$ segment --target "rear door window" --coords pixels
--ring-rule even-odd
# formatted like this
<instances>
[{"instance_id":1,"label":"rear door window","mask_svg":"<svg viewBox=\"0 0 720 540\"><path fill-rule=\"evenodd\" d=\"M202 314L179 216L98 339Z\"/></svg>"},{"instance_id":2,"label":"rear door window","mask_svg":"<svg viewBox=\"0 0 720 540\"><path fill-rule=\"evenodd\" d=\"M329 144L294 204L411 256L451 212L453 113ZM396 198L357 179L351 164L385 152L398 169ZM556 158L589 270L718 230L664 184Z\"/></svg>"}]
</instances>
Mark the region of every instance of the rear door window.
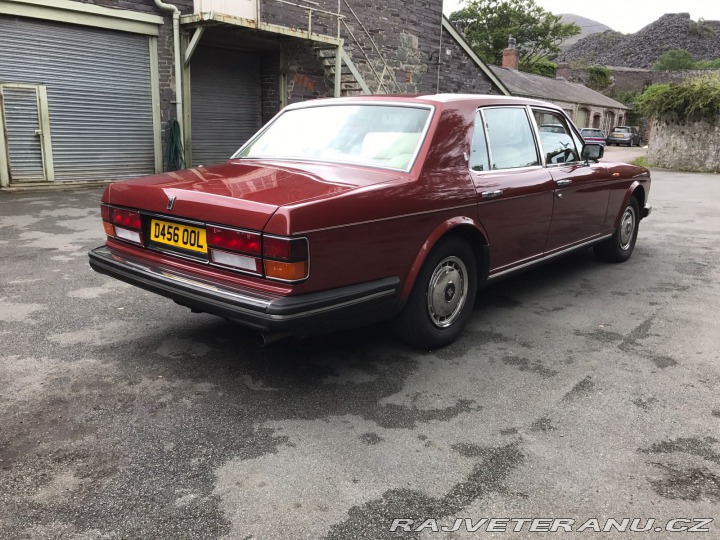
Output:
<instances>
[{"instance_id":1,"label":"rear door window","mask_svg":"<svg viewBox=\"0 0 720 540\"><path fill-rule=\"evenodd\" d=\"M486 141L489 151L489 159L490 169L495 170L511 169L536 166L540 163L532 133L532 129L525 107L494 107L481 110L476 117L476 133L478 129L478 118L484 119Z\"/></svg>"},{"instance_id":2,"label":"rear door window","mask_svg":"<svg viewBox=\"0 0 720 540\"><path fill-rule=\"evenodd\" d=\"M533 114L535 121L538 126L539 142L547 165L554 165L580 161L579 145L575 138L573 133L563 115L555 111L533 108ZM552 126L552 130L548 129L548 126Z\"/></svg>"}]
</instances>

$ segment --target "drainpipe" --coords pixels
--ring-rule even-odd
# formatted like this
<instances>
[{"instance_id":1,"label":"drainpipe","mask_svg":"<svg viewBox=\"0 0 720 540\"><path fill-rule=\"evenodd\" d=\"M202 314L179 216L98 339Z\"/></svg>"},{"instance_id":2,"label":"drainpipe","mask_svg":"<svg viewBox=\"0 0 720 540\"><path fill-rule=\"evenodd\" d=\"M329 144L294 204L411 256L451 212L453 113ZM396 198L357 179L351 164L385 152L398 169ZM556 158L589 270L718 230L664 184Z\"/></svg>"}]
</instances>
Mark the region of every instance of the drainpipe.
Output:
<instances>
[{"instance_id":1,"label":"drainpipe","mask_svg":"<svg viewBox=\"0 0 720 540\"><path fill-rule=\"evenodd\" d=\"M175 77L175 90L176 118L179 125L180 135L180 140L183 141L183 148L185 143L184 134L184 121L182 91L182 61L180 51L180 10L174 5L162 2L162 0L155 0L156 6L162 10L172 12L173 24L174 57Z\"/></svg>"}]
</instances>

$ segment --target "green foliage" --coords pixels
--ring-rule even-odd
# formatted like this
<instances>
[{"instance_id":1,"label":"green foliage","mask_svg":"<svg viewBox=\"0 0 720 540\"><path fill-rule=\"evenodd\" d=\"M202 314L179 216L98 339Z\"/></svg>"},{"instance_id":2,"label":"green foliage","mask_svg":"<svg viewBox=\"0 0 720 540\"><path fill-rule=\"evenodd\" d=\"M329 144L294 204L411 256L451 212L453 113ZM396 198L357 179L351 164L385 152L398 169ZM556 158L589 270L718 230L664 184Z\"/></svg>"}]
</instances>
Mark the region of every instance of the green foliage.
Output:
<instances>
[{"instance_id":1,"label":"green foliage","mask_svg":"<svg viewBox=\"0 0 720 540\"><path fill-rule=\"evenodd\" d=\"M697 61L688 51L681 49L672 49L665 52L652 66L650 70L657 71L680 70L699 70L720 69L720 59ZM711 27L709 30L714 31Z\"/></svg>"},{"instance_id":2,"label":"green foliage","mask_svg":"<svg viewBox=\"0 0 720 540\"><path fill-rule=\"evenodd\" d=\"M635 91L627 91L620 94L614 98L621 103L630 107L634 107L636 100L641 94L641 92Z\"/></svg>"},{"instance_id":3,"label":"green foliage","mask_svg":"<svg viewBox=\"0 0 720 540\"><path fill-rule=\"evenodd\" d=\"M599 91L607 88L612 83L612 71L606 67L597 65L594 65L587 68L586 70L590 77L585 85L594 90Z\"/></svg>"},{"instance_id":4,"label":"green foliage","mask_svg":"<svg viewBox=\"0 0 720 540\"><path fill-rule=\"evenodd\" d=\"M695 64L694 69L699 70L720 69L720 59L714 59L716 60L701 61L697 61Z\"/></svg>"},{"instance_id":5,"label":"green foliage","mask_svg":"<svg viewBox=\"0 0 720 540\"><path fill-rule=\"evenodd\" d=\"M560 51L559 44L566 39L580 33L580 28L575 23L565 24L561 22L561 18L545 10L536 4L534 0L467 0L462 9L451 14L449 18L453 23L460 26L468 42L481 59L490 64L502 65L502 52L507 46L510 35L516 39L520 60L519 68L523 71L547 70L547 57Z\"/></svg>"},{"instance_id":6,"label":"green foliage","mask_svg":"<svg viewBox=\"0 0 720 540\"><path fill-rule=\"evenodd\" d=\"M557 64L545 58L540 58L537 62L532 65L527 67L524 71L535 74L541 75L546 77L555 78L556 74Z\"/></svg>"},{"instance_id":7,"label":"green foliage","mask_svg":"<svg viewBox=\"0 0 720 540\"><path fill-rule=\"evenodd\" d=\"M660 56L656 62L652 65L651 70L654 71L680 70L693 69L695 65L695 59L688 51L681 49L670 49Z\"/></svg>"},{"instance_id":8,"label":"green foliage","mask_svg":"<svg viewBox=\"0 0 720 540\"><path fill-rule=\"evenodd\" d=\"M707 23L704 19L700 18L697 22L691 20L689 23L688 30L690 34L700 37L712 37L716 36L716 31L710 26Z\"/></svg>"},{"instance_id":9,"label":"green foliage","mask_svg":"<svg viewBox=\"0 0 720 540\"><path fill-rule=\"evenodd\" d=\"M644 93L636 98L635 107L647 117L670 115L684 119L701 118L715 120L720 114L720 75L710 74L688 80L680 84L659 84L648 87Z\"/></svg>"},{"instance_id":10,"label":"green foliage","mask_svg":"<svg viewBox=\"0 0 720 540\"><path fill-rule=\"evenodd\" d=\"M648 161L646 156L639 156L630 162L631 164L644 167L646 168L650 168L652 166L649 161Z\"/></svg>"}]
</instances>

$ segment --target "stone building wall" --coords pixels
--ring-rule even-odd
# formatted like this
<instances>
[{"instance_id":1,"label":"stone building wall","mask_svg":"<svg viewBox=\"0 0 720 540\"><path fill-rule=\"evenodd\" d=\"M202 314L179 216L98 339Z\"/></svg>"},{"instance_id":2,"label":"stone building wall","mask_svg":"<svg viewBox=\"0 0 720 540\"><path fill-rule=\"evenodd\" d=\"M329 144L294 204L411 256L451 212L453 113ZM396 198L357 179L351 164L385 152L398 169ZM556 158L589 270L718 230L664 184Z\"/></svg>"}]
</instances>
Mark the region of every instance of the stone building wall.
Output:
<instances>
[{"instance_id":1,"label":"stone building wall","mask_svg":"<svg viewBox=\"0 0 720 540\"><path fill-rule=\"evenodd\" d=\"M650 137L647 158L651 165L670 169L703 172L720 172L720 117L714 122L706 120L693 120L679 121L668 118L653 119L650 129Z\"/></svg>"},{"instance_id":2,"label":"stone building wall","mask_svg":"<svg viewBox=\"0 0 720 540\"><path fill-rule=\"evenodd\" d=\"M381 87L391 93L433 93L438 92L500 93L491 81L449 35L442 31L442 0L347 0L342 2L340 13L345 17L341 32L345 49L372 92ZM300 52L299 46L293 45L288 52L289 67L288 90L290 102L333 95L333 80L321 77L325 70L320 61L307 52ZM307 13L303 10L266 0L262 6L262 17L264 21L300 29L307 29ZM337 35L337 19L324 15L314 15L312 28L314 32ZM337 13L337 0L322 0L319 8Z\"/></svg>"},{"instance_id":3,"label":"stone building wall","mask_svg":"<svg viewBox=\"0 0 720 540\"><path fill-rule=\"evenodd\" d=\"M422 89L423 92L456 93L503 94L500 90L444 28L442 43L439 54L432 57L433 62L439 56L439 66L429 61L427 83Z\"/></svg>"}]
</instances>

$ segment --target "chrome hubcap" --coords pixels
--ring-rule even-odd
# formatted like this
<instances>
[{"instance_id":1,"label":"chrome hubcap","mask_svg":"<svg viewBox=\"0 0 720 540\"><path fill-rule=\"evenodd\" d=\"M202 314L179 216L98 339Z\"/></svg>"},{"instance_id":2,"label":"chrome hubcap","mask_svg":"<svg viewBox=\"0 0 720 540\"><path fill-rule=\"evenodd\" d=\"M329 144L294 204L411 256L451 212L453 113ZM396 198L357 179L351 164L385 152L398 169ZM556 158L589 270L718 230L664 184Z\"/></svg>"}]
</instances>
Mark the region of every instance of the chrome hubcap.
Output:
<instances>
[{"instance_id":1,"label":"chrome hubcap","mask_svg":"<svg viewBox=\"0 0 720 540\"><path fill-rule=\"evenodd\" d=\"M451 256L444 259L437 265L430 279L427 292L427 302L428 312L434 325L440 328L445 328L453 324L461 312L466 299L468 290L467 271L463 261L456 257Z\"/></svg>"},{"instance_id":2,"label":"chrome hubcap","mask_svg":"<svg viewBox=\"0 0 720 540\"><path fill-rule=\"evenodd\" d=\"M632 239L636 221L634 207L628 206L625 210L621 220L620 229L620 248L623 250L627 250L630 246Z\"/></svg>"}]
</instances>

